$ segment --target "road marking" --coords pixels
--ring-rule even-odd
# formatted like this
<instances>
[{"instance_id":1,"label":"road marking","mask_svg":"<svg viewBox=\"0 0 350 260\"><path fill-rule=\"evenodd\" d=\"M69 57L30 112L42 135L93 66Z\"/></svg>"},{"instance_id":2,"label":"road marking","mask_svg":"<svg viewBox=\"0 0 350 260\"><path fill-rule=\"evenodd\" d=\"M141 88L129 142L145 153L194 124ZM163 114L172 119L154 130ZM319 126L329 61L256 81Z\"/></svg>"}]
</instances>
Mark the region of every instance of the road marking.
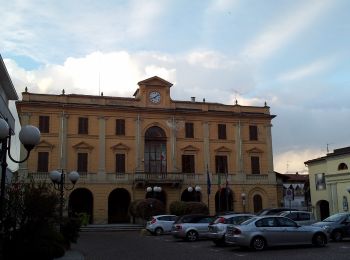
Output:
<instances>
[{"instance_id":1,"label":"road marking","mask_svg":"<svg viewBox=\"0 0 350 260\"><path fill-rule=\"evenodd\" d=\"M247 255L244 255L235 253L233 254L239 257L245 257Z\"/></svg>"}]
</instances>

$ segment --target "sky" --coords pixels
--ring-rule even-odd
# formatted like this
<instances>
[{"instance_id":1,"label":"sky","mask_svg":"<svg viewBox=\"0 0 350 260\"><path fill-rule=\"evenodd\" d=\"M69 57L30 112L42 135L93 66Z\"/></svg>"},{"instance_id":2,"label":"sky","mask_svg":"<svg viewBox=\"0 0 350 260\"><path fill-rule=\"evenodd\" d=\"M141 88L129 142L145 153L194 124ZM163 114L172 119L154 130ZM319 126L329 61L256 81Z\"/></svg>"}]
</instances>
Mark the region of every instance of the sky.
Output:
<instances>
[{"instance_id":1,"label":"sky","mask_svg":"<svg viewBox=\"0 0 350 260\"><path fill-rule=\"evenodd\" d=\"M350 146L349 134L350 124L350 73L350 1L346 0L189 0L62 0L58 1L36 0L1 0L0 52L19 96L27 86L29 92L60 94L64 88L66 94L84 94L131 97L137 88L137 82L156 75L174 84L171 94L173 100L188 100L192 97L209 102L232 104L237 100L240 105L263 106L265 101L274 115L272 133L275 171L282 173L307 173L305 161L323 156L335 149Z\"/></svg>"}]
</instances>

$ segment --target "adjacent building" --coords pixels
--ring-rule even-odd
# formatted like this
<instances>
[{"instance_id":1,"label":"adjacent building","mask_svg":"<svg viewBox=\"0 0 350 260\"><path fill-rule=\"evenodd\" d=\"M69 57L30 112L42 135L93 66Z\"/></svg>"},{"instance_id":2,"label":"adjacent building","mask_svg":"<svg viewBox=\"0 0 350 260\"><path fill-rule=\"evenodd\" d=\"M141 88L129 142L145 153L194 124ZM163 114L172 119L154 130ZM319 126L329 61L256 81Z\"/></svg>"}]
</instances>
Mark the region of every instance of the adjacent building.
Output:
<instances>
[{"instance_id":1,"label":"adjacent building","mask_svg":"<svg viewBox=\"0 0 350 260\"><path fill-rule=\"evenodd\" d=\"M342 148L336 149L331 153L329 153L325 156L307 161L304 163L308 166L310 185L312 207L318 219L323 219L334 213L350 211L349 210L348 202L350 198L349 194L350 190L350 173L349 169L350 163L350 147L346 147Z\"/></svg>"},{"instance_id":2,"label":"adjacent building","mask_svg":"<svg viewBox=\"0 0 350 260\"><path fill-rule=\"evenodd\" d=\"M69 212L88 212L91 223L113 223L129 221L128 207L133 200L154 197L162 200L168 210L172 201L201 201L208 204L211 214L223 211L246 211L255 212L267 207L276 207L282 198L277 188L276 174L273 169L271 122L274 117L266 104L260 107L222 104L198 101L193 97L187 101L172 100L170 95L172 86L170 82L155 76L139 82L133 97L96 96L79 94L66 94L64 90L59 95L31 93L27 90L22 93L23 99L17 102L17 109L22 124L31 124L39 127L41 134L41 143L35 147L28 161L20 165L20 174L25 174L38 180L48 180L49 171L58 170L65 172L75 170L79 172L80 178L74 189L66 193Z\"/></svg>"}]
</instances>

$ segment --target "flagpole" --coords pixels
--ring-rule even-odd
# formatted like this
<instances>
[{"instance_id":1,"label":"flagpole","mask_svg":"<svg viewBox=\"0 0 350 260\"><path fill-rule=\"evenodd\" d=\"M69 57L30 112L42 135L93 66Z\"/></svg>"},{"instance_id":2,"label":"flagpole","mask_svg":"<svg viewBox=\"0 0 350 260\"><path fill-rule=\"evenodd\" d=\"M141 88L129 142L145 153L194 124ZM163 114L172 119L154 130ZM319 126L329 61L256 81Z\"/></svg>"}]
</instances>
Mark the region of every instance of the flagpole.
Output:
<instances>
[{"instance_id":1,"label":"flagpole","mask_svg":"<svg viewBox=\"0 0 350 260\"><path fill-rule=\"evenodd\" d=\"M207 191L208 199L207 197L208 203L208 209L210 213L210 199L211 187L211 183L209 173L208 164L207 167Z\"/></svg>"}]
</instances>

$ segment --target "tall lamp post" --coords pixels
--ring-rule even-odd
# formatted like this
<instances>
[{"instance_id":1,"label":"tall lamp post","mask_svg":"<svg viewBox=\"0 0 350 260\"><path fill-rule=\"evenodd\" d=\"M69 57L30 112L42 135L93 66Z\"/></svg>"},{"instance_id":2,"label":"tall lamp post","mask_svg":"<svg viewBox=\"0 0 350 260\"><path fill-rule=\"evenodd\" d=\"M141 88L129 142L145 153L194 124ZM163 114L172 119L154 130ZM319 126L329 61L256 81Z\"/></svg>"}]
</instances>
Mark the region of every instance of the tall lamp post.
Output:
<instances>
[{"instance_id":1,"label":"tall lamp post","mask_svg":"<svg viewBox=\"0 0 350 260\"><path fill-rule=\"evenodd\" d=\"M22 163L27 160L29 156L31 151L40 141L40 132L38 128L31 125L27 125L22 127L19 134L19 138L21 142L27 151L27 154L24 159L20 160L14 159L11 155L11 136L13 131L10 127L5 119L0 118L0 134L1 148L0 152L1 166L1 182L0 186L1 190L0 197L0 223L1 221L0 231L3 232L4 211L5 209L4 205L5 199L5 192L6 172L8 164L7 163L7 156L15 163Z\"/></svg>"},{"instance_id":2,"label":"tall lamp post","mask_svg":"<svg viewBox=\"0 0 350 260\"><path fill-rule=\"evenodd\" d=\"M246 210L246 194L245 193L241 193L242 203L243 207L243 211L245 214Z\"/></svg>"},{"instance_id":3,"label":"tall lamp post","mask_svg":"<svg viewBox=\"0 0 350 260\"><path fill-rule=\"evenodd\" d=\"M64 190L68 191L73 189L75 185L79 178L79 173L75 171L70 172L69 174L65 173L63 169L60 171L56 171L58 170L51 171L49 176L54 185L55 189L60 192L60 207L59 214L60 232L62 232L63 222L63 215L64 195ZM65 182L66 178L66 175L68 175L68 179L71 181L71 185Z\"/></svg>"}]
</instances>

